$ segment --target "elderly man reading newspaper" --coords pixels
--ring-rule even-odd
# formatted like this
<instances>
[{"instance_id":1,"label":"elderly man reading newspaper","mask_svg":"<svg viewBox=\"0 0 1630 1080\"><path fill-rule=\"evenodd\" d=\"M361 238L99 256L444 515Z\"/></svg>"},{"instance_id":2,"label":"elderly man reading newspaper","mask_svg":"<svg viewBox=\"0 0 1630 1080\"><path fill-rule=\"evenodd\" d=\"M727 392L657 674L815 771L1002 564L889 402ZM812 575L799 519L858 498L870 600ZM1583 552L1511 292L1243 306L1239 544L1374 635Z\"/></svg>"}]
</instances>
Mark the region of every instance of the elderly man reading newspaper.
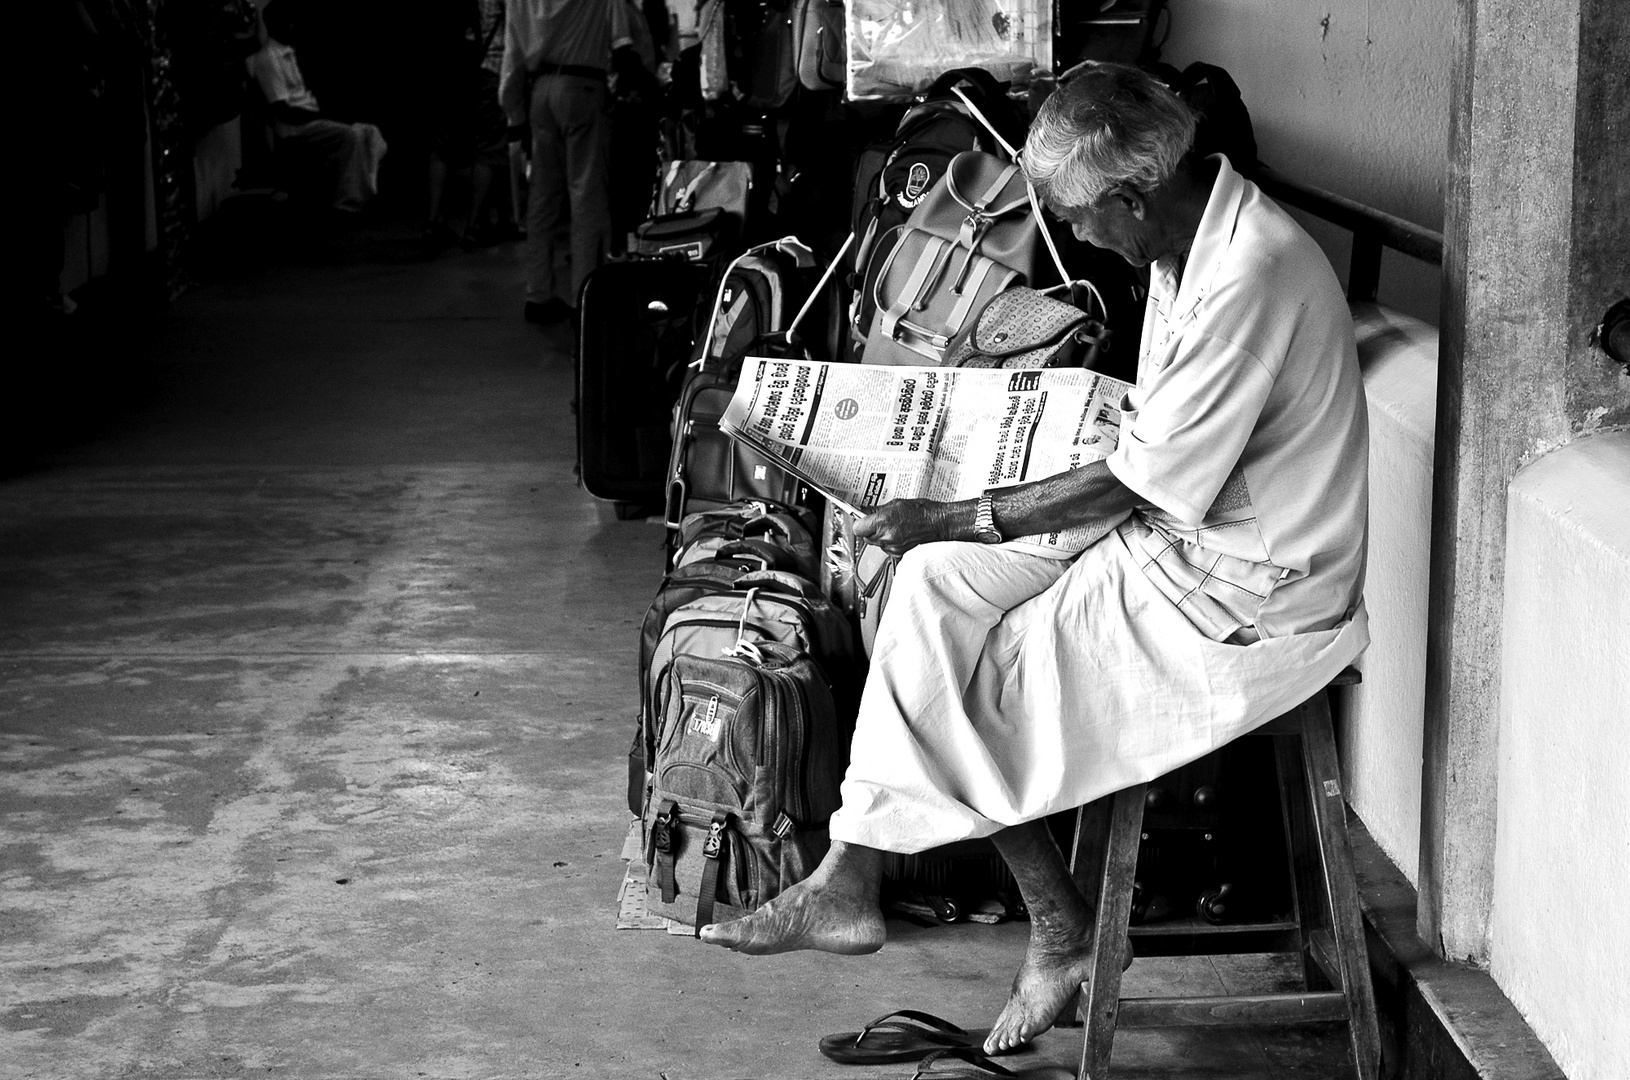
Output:
<instances>
[{"instance_id":1,"label":"elderly man reading newspaper","mask_svg":"<svg viewBox=\"0 0 1630 1080\"><path fill-rule=\"evenodd\" d=\"M963 838L990 836L1017 878L1032 917L1029 947L985 1051L1011 1050L1049 1027L1089 971L1092 917L1042 819L1185 764L1309 698L1363 650L1369 640L1362 598L1367 520L1367 411L1348 308L1328 262L1309 236L1223 158L1191 154L1195 118L1165 86L1131 67L1091 65L1045 102L1024 148L1024 169L1045 203L1083 238L1152 271L1138 370L1113 454L1062 474L955 503L897 499L858 521L855 534L902 557L874 651L828 856L811 877L748 917L702 929L701 938L748 954L807 949L863 954L885 942L878 896L882 852L915 852ZM1081 551L1051 558L1001 544L1002 539L1095 524L1104 535Z\"/></svg>"}]
</instances>

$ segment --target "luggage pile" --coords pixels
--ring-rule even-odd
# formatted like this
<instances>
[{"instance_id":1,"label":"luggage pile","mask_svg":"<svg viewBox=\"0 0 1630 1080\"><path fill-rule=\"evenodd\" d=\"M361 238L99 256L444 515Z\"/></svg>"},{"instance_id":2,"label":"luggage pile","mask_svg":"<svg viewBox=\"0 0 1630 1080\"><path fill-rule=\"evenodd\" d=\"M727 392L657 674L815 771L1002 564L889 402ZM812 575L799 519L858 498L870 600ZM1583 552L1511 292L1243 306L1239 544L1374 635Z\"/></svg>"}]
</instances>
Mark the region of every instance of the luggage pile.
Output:
<instances>
[{"instance_id":1,"label":"luggage pile","mask_svg":"<svg viewBox=\"0 0 1630 1080\"><path fill-rule=\"evenodd\" d=\"M868 657L890 586L893 562L876 547L855 548L849 517L767 457L726 436L718 425L750 355L875 364L1037 368L1078 365L1126 376L1142 300L1137 281L1120 261L1095 260L1068 237L1054 238L1014 159L1031 116L1024 101L979 68L949 71L914 101L831 126L841 81L842 6L822 1L758 5L748 20L731 0L701 4L702 49L675 67L677 112L669 117L648 217L631 235L627 258L598 269L583 286L577 347L579 463L582 484L628 517L660 512L666 528L665 575L640 629L639 713L629 753L628 806L641 821L651 912L697 927L749 912L808 874L826 852ZM937 891L926 906L944 920L967 908L968 877L984 876L986 896L1012 887L988 846L970 857L990 872L966 874L970 852L892 861L893 876ZM850 167L845 191L795 199L801 167L785 149L806 142L827 147L840 133ZM829 228L832 206L847 212L847 238ZM747 150L740 159L695 153L708 147ZM1066 272L1072 262L1095 267L1092 281ZM800 135L800 124L828 124L821 136Z\"/></svg>"}]
</instances>

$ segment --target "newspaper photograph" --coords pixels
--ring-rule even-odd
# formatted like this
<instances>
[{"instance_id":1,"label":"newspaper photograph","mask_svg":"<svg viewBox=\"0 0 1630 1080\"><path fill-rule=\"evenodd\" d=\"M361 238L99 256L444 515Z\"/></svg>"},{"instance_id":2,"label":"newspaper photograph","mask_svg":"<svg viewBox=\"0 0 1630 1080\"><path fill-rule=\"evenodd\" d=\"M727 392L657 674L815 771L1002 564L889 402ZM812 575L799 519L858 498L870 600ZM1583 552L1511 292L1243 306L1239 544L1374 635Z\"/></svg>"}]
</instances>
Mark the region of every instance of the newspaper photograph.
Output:
<instances>
[{"instance_id":1,"label":"newspaper photograph","mask_svg":"<svg viewBox=\"0 0 1630 1080\"><path fill-rule=\"evenodd\" d=\"M905 498L955 500L975 497L982 491L1045 478L1106 457L1117 444L1121 402L1130 385L1085 369L1018 370L829 364L795 360L747 358L734 396L719 426L726 432L774 459L849 513L859 515L890 500ZM1074 554L1098 538L1103 528L1025 537L1009 543L1041 554Z\"/></svg>"}]
</instances>

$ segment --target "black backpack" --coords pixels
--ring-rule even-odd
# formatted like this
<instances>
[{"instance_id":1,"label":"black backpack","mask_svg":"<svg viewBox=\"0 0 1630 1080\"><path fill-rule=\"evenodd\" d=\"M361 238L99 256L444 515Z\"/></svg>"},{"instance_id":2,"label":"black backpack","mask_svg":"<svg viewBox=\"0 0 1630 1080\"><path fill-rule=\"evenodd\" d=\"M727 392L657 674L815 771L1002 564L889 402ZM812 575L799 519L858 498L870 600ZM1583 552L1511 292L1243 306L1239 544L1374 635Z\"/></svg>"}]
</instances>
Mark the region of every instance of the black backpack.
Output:
<instances>
[{"instance_id":1,"label":"black backpack","mask_svg":"<svg viewBox=\"0 0 1630 1080\"><path fill-rule=\"evenodd\" d=\"M1257 146L1250 115L1235 81L1225 69L1208 63L1195 62L1180 71L1168 64L1151 64L1148 70L1167 84L1197 114L1198 120L1194 144L1194 151L1201 156L1217 153L1225 154L1236 171L1248 176L1258 168Z\"/></svg>"},{"instance_id":2,"label":"black backpack","mask_svg":"<svg viewBox=\"0 0 1630 1080\"><path fill-rule=\"evenodd\" d=\"M858 288L870 260L885 257L880 241L905 220L943 174L953 156L970 149L1003 155L1002 145L953 90L957 86L1010 146L1022 146L1029 120L1023 108L1006 97L1006 86L982 69L968 68L946 72L903 114L892 139L872 144L862 152L856 165L851 219L856 241L851 254L850 288Z\"/></svg>"}]
</instances>

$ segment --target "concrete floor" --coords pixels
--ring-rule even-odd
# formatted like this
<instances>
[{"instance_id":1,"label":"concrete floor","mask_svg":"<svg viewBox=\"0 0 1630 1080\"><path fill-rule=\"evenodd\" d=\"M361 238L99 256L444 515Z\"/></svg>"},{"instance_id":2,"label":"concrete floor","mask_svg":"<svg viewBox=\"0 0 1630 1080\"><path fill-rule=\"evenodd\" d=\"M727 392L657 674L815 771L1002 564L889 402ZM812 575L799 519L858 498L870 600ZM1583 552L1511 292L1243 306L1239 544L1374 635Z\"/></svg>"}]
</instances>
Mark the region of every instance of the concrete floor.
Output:
<instances>
[{"instance_id":1,"label":"concrete floor","mask_svg":"<svg viewBox=\"0 0 1630 1080\"><path fill-rule=\"evenodd\" d=\"M410 228L379 226L312 249L281 248L186 295L150 330L111 338L134 365L112 405L0 484L0 1077L200 1077L910 1077L910 1067L844 1068L815 1053L818 1037L906 1005L974 1026L993 1019L1022 950L1025 926L891 926L891 943L876 957L745 958L660 932L613 929L625 829L624 760L635 702L633 640L660 573L659 527L618 520L574 486L569 339L522 323L514 248L414 260ZM1344 1074L1340 1033L1125 1032L1116 1043L1116 1077L1330 1077ZM1282 964L1140 960L1128 976L1128 993L1211 992L1285 982ZM1015 1067L1076 1061L1079 1030L1049 1032Z\"/></svg>"}]
</instances>

